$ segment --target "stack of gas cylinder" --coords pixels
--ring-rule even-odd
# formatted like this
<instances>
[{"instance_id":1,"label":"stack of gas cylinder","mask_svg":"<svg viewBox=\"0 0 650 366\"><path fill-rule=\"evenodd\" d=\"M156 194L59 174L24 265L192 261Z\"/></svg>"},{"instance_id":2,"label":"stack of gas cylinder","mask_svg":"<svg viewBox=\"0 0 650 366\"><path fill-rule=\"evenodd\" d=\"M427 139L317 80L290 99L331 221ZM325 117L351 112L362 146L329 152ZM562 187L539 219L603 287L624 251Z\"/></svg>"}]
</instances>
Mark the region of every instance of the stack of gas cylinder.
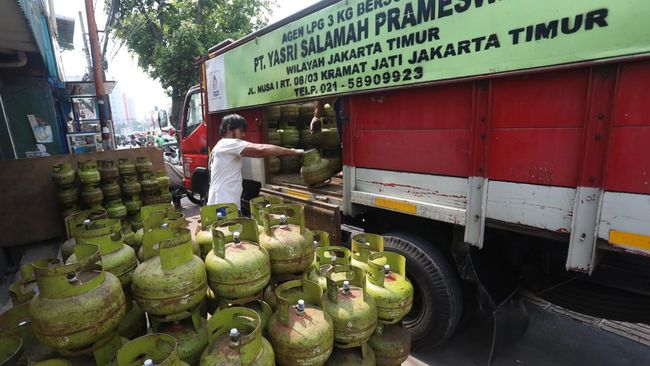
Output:
<instances>
[{"instance_id":1,"label":"stack of gas cylinder","mask_svg":"<svg viewBox=\"0 0 650 366\"><path fill-rule=\"evenodd\" d=\"M184 216L169 204L144 205L140 210L143 228L135 233L133 243L140 243L140 248L133 248L123 240L122 220L110 217L103 209L83 211L65 218L68 235L65 264L56 259L39 260L21 269L22 279L10 286L14 308L0 315L1 354L34 362L56 358L59 364L134 365L275 365L400 365L410 353L410 335L400 324L401 318L410 310L413 299L413 288L406 277L404 257L383 250L383 237L371 234L362 234L352 237L352 250L341 246L331 246L328 233L306 228L303 206L283 204L281 197L265 196L251 200L251 218L240 217L234 204L220 204L202 207L201 224L193 240Z\"/></svg>"},{"instance_id":2,"label":"stack of gas cylinder","mask_svg":"<svg viewBox=\"0 0 650 366\"><path fill-rule=\"evenodd\" d=\"M75 184L76 180L76 172L70 163L65 163L61 164L57 164L53 166L53 180L57 188L57 196L62 212L63 218L75 212L79 211L78 200L79 198L78 193L78 189Z\"/></svg>"},{"instance_id":3,"label":"stack of gas cylinder","mask_svg":"<svg viewBox=\"0 0 650 366\"><path fill-rule=\"evenodd\" d=\"M301 105L291 104L270 107L266 108L267 134L267 140L270 144L281 145L287 147L301 147L307 151L302 162L295 156L289 156L277 158L268 158L269 169L272 174L282 173L295 173L300 172L305 183L310 186L315 186L325 182L342 169L341 153L338 130L335 123L336 119L334 110L328 103L323 107L322 129L314 134L310 134L310 123L314 115L314 103L306 103ZM279 129L275 129L279 123Z\"/></svg>"}]
</instances>

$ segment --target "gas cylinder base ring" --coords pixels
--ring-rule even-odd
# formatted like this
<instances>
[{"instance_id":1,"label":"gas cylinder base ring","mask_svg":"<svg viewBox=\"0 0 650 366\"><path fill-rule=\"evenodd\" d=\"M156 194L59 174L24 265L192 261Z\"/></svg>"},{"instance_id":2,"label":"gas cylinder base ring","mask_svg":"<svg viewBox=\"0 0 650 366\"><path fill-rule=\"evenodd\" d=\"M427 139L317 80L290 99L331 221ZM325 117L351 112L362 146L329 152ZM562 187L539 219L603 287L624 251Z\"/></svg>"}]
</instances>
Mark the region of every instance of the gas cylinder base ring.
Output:
<instances>
[{"instance_id":1,"label":"gas cylinder base ring","mask_svg":"<svg viewBox=\"0 0 650 366\"><path fill-rule=\"evenodd\" d=\"M103 338L89 345L72 349L57 349L57 352L66 357L73 357L87 355L96 351L109 344L109 342L113 341L115 337L120 337L116 330L108 334Z\"/></svg>"}]
</instances>

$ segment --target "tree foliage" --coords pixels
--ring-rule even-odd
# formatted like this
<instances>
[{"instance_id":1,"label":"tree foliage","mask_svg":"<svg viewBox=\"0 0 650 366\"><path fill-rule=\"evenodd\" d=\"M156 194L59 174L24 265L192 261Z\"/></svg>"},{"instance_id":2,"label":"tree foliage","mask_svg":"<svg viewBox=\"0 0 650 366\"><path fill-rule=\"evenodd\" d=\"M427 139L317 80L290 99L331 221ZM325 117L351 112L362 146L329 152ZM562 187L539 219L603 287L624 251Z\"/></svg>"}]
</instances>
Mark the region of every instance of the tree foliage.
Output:
<instances>
[{"instance_id":1,"label":"tree foliage","mask_svg":"<svg viewBox=\"0 0 650 366\"><path fill-rule=\"evenodd\" d=\"M198 81L197 71L194 65L196 57L206 53L210 47L228 38L237 39L264 26L267 22L271 7L276 0L114 0L110 7L115 13L115 22L113 26L116 36L124 42L129 50L138 56L138 65L153 78L158 79L172 98L172 121L177 125L179 107L185 92Z\"/></svg>"}]
</instances>

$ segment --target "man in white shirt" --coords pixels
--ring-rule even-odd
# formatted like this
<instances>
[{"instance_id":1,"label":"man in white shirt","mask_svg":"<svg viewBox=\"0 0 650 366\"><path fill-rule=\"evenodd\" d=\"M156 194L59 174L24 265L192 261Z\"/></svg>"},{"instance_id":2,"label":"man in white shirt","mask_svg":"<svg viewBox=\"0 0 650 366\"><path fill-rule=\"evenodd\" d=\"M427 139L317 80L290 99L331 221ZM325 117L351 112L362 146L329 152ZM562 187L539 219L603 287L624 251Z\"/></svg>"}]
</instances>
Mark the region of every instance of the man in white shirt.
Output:
<instances>
[{"instance_id":1,"label":"man in white shirt","mask_svg":"<svg viewBox=\"0 0 650 366\"><path fill-rule=\"evenodd\" d=\"M300 149L290 149L273 145L252 143L243 140L247 127L247 122L242 116L235 114L225 116L222 120L220 132L221 138L215 146L210 155L210 182L208 198L208 205L219 203L235 203L241 212L241 196L243 191L241 170L242 166L242 156L256 158L275 156L300 155L305 152Z\"/></svg>"}]
</instances>

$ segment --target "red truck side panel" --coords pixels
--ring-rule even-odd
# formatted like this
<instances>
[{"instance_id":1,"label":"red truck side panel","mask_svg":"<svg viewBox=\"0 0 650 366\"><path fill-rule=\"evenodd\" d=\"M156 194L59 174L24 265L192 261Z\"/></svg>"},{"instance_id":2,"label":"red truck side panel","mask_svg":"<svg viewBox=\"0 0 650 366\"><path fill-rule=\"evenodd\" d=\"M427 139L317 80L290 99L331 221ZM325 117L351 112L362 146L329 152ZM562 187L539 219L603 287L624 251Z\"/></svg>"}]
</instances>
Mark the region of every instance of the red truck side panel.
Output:
<instances>
[{"instance_id":1,"label":"red truck side panel","mask_svg":"<svg viewBox=\"0 0 650 366\"><path fill-rule=\"evenodd\" d=\"M237 113L246 119L248 123L248 128L246 132L245 140L256 143L264 143L262 129L262 109L258 108L253 108L251 109L242 110L235 112L229 112L232 113ZM220 138L220 126L222 118L230 113L218 113L209 115L209 122L211 126L208 130L208 134L207 141L210 151L219 140Z\"/></svg>"},{"instance_id":2,"label":"red truck side panel","mask_svg":"<svg viewBox=\"0 0 650 366\"><path fill-rule=\"evenodd\" d=\"M650 194L650 61L626 64L621 67L615 102L614 120L610 140L606 171L605 189L612 191L628 192Z\"/></svg>"}]
</instances>

